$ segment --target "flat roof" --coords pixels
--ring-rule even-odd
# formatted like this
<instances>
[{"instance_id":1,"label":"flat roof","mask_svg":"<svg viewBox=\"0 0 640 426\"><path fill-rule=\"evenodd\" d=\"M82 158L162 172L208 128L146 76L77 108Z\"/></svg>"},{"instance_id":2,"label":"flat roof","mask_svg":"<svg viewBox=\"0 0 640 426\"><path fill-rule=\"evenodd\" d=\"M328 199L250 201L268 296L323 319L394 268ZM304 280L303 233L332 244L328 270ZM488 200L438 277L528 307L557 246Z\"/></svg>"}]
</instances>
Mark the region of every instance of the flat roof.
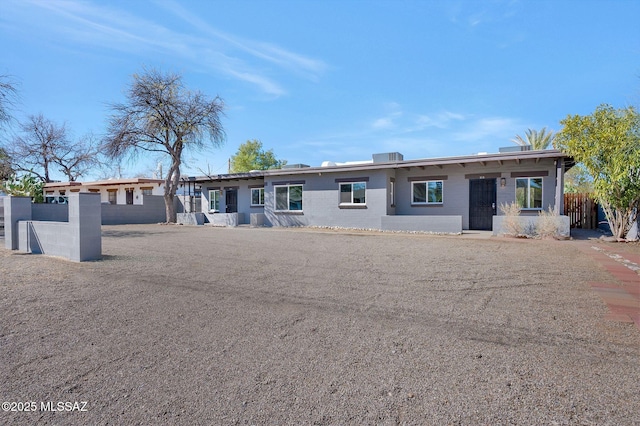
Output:
<instances>
[{"instance_id":1,"label":"flat roof","mask_svg":"<svg viewBox=\"0 0 640 426\"><path fill-rule=\"evenodd\" d=\"M525 160L536 160L550 158L557 159L562 157L568 170L574 165L573 159L560 151L554 150L523 151L472 155L409 160L386 162L376 162L343 164L334 166L326 166L267 170L244 173L226 174L221 174L205 176L198 176L190 179L197 182L259 179L268 176L281 176L314 173L330 173L368 170L391 169L434 166L439 167L452 164L458 164L463 166L467 164L480 164L485 165L492 162L501 165L507 161L514 161L518 163Z\"/></svg>"},{"instance_id":2,"label":"flat roof","mask_svg":"<svg viewBox=\"0 0 640 426\"><path fill-rule=\"evenodd\" d=\"M98 181L86 182L51 182L45 184L45 188L63 188L67 187L88 186L107 186L120 185L164 183L164 179L140 178L129 178L127 179L115 179Z\"/></svg>"}]
</instances>

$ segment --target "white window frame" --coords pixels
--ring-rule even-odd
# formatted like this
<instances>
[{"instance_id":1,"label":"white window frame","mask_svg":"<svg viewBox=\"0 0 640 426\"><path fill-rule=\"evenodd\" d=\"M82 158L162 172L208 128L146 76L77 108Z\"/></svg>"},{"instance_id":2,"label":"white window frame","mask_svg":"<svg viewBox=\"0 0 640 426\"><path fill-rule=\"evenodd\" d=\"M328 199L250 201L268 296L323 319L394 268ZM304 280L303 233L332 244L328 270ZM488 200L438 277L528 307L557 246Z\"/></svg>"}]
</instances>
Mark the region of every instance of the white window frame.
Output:
<instances>
[{"instance_id":1,"label":"white window frame","mask_svg":"<svg viewBox=\"0 0 640 426\"><path fill-rule=\"evenodd\" d=\"M426 181L411 181L411 205L442 205L444 202L444 180L430 180ZM438 181L441 185L442 189L442 200L438 202L433 202L429 201L429 196L428 198L429 190L429 184L432 183L438 183ZM425 184L425 202L418 202L414 201L414 189L416 184Z\"/></svg>"},{"instance_id":2,"label":"white window frame","mask_svg":"<svg viewBox=\"0 0 640 426\"><path fill-rule=\"evenodd\" d=\"M221 190L209 190L209 212L219 212L220 210L220 204ZM213 203L216 198L217 200L217 209L215 208L215 204L213 204Z\"/></svg>"},{"instance_id":3,"label":"white window frame","mask_svg":"<svg viewBox=\"0 0 640 426\"><path fill-rule=\"evenodd\" d=\"M297 210L290 210L291 205L291 201L290 196L291 192L291 188L296 187L301 187L301 198L304 192L303 184L290 184L288 185L274 185L274 211L281 212L303 212L302 198L300 199L301 205L301 209ZM278 209L278 203L277 192L278 188L287 188L287 209Z\"/></svg>"},{"instance_id":4,"label":"white window frame","mask_svg":"<svg viewBox=\"0 0 640 426\"><path fill-rule=\"evenodd\" d=\"M531 192L531 179L540 179L541 199L541 207L519 206L521 210L530 211L539 211L543 210L544 202L544 177L540 176L536 176L534 177L522 177L516 178L515 193L515 200L517 204L518 181L523 180L527 181L525 200L525 204L529 204Z\"/></svg>"},{"instance_id":5,"label":"white window frame","mask_svg":"<svg viewBox=\"0 0 640 426\"><path fill-rule=\"evenodd\" d=\"M366 194L367 190L365 181L360 181L356 182L343 182L339 183L339 205L345 205L366 206ZM354 193L353 186L356 185L364 185L364 202L358 202L354 201ZM350 192L349 190L350 196L350 202L342 202L341 198L342 196L342 187L347 185L351 187Z\"/></svg>"},{"instance_id":6,"label":"white window frame","mask_svg":"<svg viewBox=\"0 0 640 426\"><path fill-rule=\"evenodd\" d=\"M264 187L260 187L258 188L251 188L251 206L260 206L260 207L264 206ZM254 201L254 191L259 191L259 202L258 204L254 204L253 199Z\"/></svg>"}]
</instances>

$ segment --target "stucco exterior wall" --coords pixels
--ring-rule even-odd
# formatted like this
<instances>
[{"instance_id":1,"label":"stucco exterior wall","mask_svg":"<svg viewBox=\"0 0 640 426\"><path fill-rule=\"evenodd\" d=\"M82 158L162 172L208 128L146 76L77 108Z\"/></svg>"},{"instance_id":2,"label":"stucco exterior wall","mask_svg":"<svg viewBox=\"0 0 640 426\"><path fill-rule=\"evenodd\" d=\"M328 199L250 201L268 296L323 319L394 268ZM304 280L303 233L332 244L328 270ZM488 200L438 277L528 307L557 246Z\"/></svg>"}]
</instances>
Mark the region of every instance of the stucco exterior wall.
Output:
<instances>
[{"instance_id":1,"label":"stucco exterior wall","mask_svg":"<svg viewBox=\"0 0 640 426\"><path fill-rule=\"evenodd\" d=\"M263 187L264 183L263 179L250 179L246 180L227 180L223 182L203 182L201 185L202 190L201 211L205 214L206 222L219 225L230 223L227 218L214 217L222 213L226 213L226 202L225 191L228 189L237 189L237 215L238 224L249 224L251 213L264 213L264 206L251 206L251 189ZM210 210L209 190L220 190L220 207L218 213Z\"/></svg>"},{"instance_id":2,"label":"stucco exterior wall","mask_svg":"<svg viewBox=\"0 0 640 426\"><path fill-rule=\"evenodd\" d=\"M303 174L298 174L294 176L271 176L265 178L265 219L268 224L274 226L330 226L350 228L380 229L382 216L386 214L388 201L389 170L370 170L362 171L335 173L326 172ZM282 212L275 210L275 185L293 184L298 183L303 184L302 211ZM347 180L351 182L365 181L366 185L365 205L340 205L340 180Z\"/></svg>"},{"instance_id":3,"label":"stucco exterior wall","mask_svg":"<svg viewBox=\"0 0 640 426\"><path fill-rule=\"evenodd\" d=\"M59 188L45 189L45 197L57 197L62 196L67 197L73 193L84 192L100 193L100 199L101 203L109 203L109 194L112 190L116 192L116 204L121 204L126 205L126 188L133 188L133 205L143 205L143 197L142 188L151 188L152 196L163 196L164 192L164 185L156 183L127 183L125 184L103 185L97 186L89 184L84 184L68 188ZM61 192L65 194L63 196Z\"/></svg>"},{"instance_id":4,"label":"stucco exterior wall","mask_svg":"<svg viewBox=\"0 0 640 426\"><path fill-rule=\"evenodd\" d=\"M533 160L522 162L518 164L512 161L506 162L502 165L495 163L490 163L485 166L478 164L467 164L463 167L459 165L444 165L441 169L436 167L403 169L396 170L396 206L395 211L397 215L432 215L436 216L451 215L461 215L463 229L469 229L469 182L471 178L480 178L486 175L499 174L496 178L496 214L501 215L499 207L502 203L510 203L515 201L516 185L516 177L511 177L511 173L534 172L540 172L548 175L543 177L543 209L553 208L555 204L555 191L556 169L552 159L542 159L537 163ZM411 178L424 177L436 177L444 177L443 182L443 203L439 205L411 205ZM539 210L523 211L523 215L537 215ZM505 178L506 187L501 187L500 178Z\"/></svg>"}]
</instances>

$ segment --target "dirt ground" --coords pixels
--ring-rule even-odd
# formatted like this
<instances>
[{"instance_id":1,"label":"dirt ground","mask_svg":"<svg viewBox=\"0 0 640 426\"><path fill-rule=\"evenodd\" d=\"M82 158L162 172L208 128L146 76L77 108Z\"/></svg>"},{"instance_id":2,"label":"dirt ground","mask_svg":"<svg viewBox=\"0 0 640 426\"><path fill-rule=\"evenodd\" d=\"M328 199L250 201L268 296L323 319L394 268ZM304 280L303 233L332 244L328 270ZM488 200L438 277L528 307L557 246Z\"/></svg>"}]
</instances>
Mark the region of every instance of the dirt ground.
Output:
<instances>
[{"instance_id":1,"label":"dirt ground","mask_svg":"<svg viewBox=\"0 0 640 426\"><path fill-rule=\"evenodd\" d=\"M38 255L27 255L0 249L0 374L1 424L405 424L640 425L640 333L633 325L604 320L606 306L590 288L589 281L610 281L614 278L579 253L573 241L532 241L300 229L256 229L140 225L103 227L103 261L79 263Z\"/></svg>"}]
</instances>

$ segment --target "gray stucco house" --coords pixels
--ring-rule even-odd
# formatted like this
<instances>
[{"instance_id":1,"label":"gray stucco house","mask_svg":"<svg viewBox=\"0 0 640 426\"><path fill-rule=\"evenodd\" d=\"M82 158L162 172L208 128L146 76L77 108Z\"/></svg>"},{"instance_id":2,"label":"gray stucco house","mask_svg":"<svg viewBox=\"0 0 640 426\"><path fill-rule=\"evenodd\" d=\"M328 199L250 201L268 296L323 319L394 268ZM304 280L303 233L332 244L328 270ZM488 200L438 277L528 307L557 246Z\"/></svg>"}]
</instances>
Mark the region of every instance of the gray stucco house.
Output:
<instances>
[{"instance_id":1,"label":"gray stucco house","mask_svg":"<svg viewBox=\"0 0 640 426\"><path fill-rule=\"evenodd\" d=\"M564 172L573 166L573 160L557 150L523 151L428 159L404 160L400 153L374 154L372 161L346 164L325 163L320 167L294 165L284 169L189 178L202 186L202 211L206 222L219 225L309 226L456 233L466 230L492 230L494 216L500 215L499 204L517 201L521 205L523 215L536 215L542 210L553 209L563 213Z\"/></svg>"}]
</instances>

